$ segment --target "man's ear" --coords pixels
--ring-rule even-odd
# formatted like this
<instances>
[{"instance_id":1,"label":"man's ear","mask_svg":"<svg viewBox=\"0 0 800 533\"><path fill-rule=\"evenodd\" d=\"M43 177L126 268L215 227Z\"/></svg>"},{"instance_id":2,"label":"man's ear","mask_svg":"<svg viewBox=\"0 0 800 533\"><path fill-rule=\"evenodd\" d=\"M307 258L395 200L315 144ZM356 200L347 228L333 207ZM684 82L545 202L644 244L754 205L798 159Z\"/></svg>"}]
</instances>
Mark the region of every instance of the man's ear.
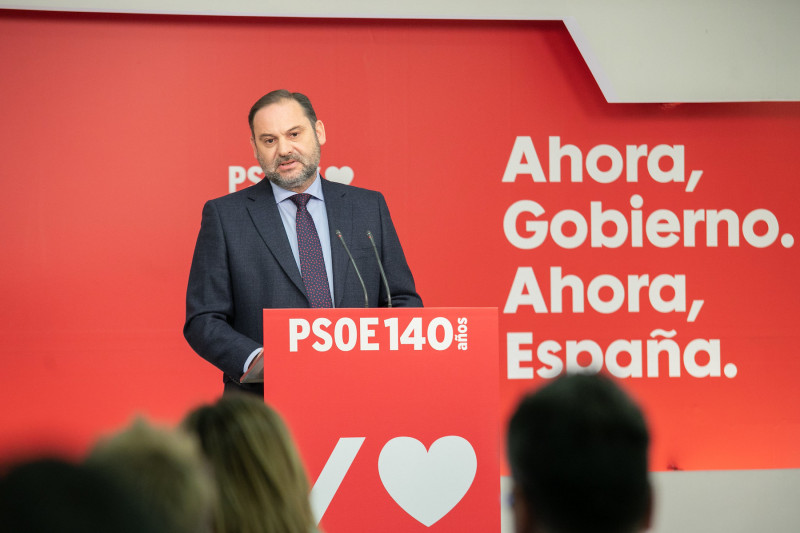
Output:
<instances>
[{"instance_id":1,"label":"man's ear","mask_svg":"<svg viewBox=\"0 0 800 533\"><path fill-rule=\"evenodd\" d=\"M251 146L253 150L254 156L254 157L258 158L258 154L254 137L251 136L250 139Z\"/></svg>"},{"instance_id":2,"label":"man's ear","mask_svg":"<svg viewBox=\"0 0 800 533\"><path fill-rule=\"evenodd\" d=\"M514 520L514 529L515 533L531 533L536 531L533 511L519 486L515 484L512 493L512 509Z\"/></svg>"},{"instance_id":3,"label":"man's ear","mask_svg":"<svg viewBox=\"0 0 800 533\"><path fill-rule=\"evenodd\" d=\"M321 120L317 120L315 127L315 131L320 145L325 144L326 138L324 125Z\"/></svg>"}]
</instances>

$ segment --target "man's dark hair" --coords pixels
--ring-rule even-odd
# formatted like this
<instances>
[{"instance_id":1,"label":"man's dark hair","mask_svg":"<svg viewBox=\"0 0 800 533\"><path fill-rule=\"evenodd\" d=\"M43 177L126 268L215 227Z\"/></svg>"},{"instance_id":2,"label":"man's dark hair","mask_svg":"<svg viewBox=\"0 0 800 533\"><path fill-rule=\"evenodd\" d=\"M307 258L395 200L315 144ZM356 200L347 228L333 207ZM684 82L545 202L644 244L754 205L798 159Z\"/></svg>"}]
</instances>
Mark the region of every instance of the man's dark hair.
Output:
<instances>
[{"instance_id":1,"label":"man's dark hair","mask_svg":"<svg viewBox=\"0 0 800 533\"><path fill-rule=\"evenodd\" d=\"M253 125L254 116L259 110L272 104L285 100L293 100L300 104L303 109L306 116L309 120L312 126L316 126L317 117L309 98L304 94L297 92L291 92L284 89L280 89L269 92L254 103L250 110L248 117L249 126L252 134L254 134Z\"/></svg>"},{"instance_id":2,"label":"man's dark hair","mask_svg":"<svg viewBox=\"0 0 800 533\"><path fill-rule=\"evenodd\" d=\"M647 472L649 436L644 417L632 400L608 378L597 375L578 374L559 378L523 399L510 421L508 432L508 457L514 481L533 513L542 524L557 533L616 533L636 530L650 510L651 495Z\"/></svg>"},{"instance_id":3,"label":"man's dark hair","mask_svg":"<svg viewBox=\"0 0 800 533\"><path fill-rule=\"evenodd\" d=\"M0 529L17 533L43 533L56 531L60 533L80 533L106 531L118 533L136 533L145 531L155 533L171 531L152 519L146 504L135 491L130 490L123 482L95 468L71 463L61 459L42 458L25 461L11 466L0 475Z\"/></svg>"}]
</instances>

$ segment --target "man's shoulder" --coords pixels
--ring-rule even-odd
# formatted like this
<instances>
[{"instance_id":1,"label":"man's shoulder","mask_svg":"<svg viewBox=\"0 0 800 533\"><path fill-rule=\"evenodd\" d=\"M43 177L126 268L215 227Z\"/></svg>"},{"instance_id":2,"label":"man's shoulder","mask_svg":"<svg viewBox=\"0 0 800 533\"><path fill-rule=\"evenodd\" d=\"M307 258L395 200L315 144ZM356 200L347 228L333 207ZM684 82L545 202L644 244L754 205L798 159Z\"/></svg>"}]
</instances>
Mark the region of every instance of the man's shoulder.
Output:
<instances>
[{"instance_id":1,"label":"man's shoulder","mask_svg":"<svg viewBox=\"0 0 800 533\"><path fill-rule=\"evenodd\" d=\"M383 194L377 191L352 185L335 182L324 179L323 182L323 190L326 194L345 195L357 198L372 198L374 199L383 198Z\"/></svg>"},{"instance_id":2,"label":"man's shoulder","mask_svg":"<svg viewBox=\"0 0 800 533\"><path fill-rule=\"evenodd\" d=\"M262 180L263 181L231 193L226 194L207 201L220 207L235 205L240 205L256 198L262 195L271 195L271 190L266 181Z\"/></svg>"},{"instance_id":3,"label":"man's shoulder","mask_svg":"<svg viewBox=\"0 0 800 533\"><path fill-rule=\"evenodd\" d=\"M233 207L240 207L260 198L267 198L274 199L271 188L265 179L258 183L237 191L210 200L207 202L221 209ZM339 197L362 202L373 201L383 201L383 194L378 191L351 185L331 181L323 179L322 184L324 194L328 197Z\"/></svg>"}]
</instances>

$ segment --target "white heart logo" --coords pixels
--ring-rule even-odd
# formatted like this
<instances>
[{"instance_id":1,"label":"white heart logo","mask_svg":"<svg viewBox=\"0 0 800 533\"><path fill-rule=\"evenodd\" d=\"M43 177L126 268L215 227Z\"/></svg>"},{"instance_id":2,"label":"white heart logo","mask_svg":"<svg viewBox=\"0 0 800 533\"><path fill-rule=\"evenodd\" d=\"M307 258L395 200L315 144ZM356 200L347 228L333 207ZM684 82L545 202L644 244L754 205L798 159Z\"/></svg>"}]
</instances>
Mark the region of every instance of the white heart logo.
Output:
<instances>
[{"instance_id":1,"label":"white heart logo","mask_svg":"<svg viewBox=\"0 0 800 533\"><path fill-rule=\"evenodd\" d=\"M333 166L328 167L324 173L325 178L330 181L345 184L350 184L354 178L354 172L352 168L348 166L339 167Z\"/></svg>"},{"instance_id":2,"label":"white heart logo","mask_svg":"<svg viewBox=\"0 0 800 533\"><path fill-rule=\"evenodd\" d=\"M477 458L473 448L466 439L456 436L445 436L435 441L427 451L420 441L410 437L398 437L391 440L384 446L379 456L378 468L381 481L389 494L401 508L418 521L429 527L450 512L464 496L472 485L477 469Z\"/></svg>"}]
</instances>

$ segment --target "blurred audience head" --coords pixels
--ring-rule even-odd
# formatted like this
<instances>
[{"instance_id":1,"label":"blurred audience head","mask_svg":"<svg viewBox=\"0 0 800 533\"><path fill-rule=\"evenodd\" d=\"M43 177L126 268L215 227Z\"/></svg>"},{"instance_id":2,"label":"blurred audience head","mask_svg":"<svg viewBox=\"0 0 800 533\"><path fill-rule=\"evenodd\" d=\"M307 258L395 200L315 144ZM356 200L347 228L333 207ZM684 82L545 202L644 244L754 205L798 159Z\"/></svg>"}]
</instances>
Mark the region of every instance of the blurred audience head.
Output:
<instances>
[{"instance_id":1,"label":"blurred audience head","mask_svg":"<svg viewBox=\"0 0 800 533\"><path fill-rule=\"evenodd\" d=\"M142 419L138 419L128 428L97 444L86 460L87 465L114 477L139 494L153 520L165 526L167 531L178 533L212 532L213 514L216 499L216 490L210 467L206 461L195 437L186 431L154 427Z\"/></svg>"},{"instance_id":2,"label":"blurred audience head","mask_svg":"<svg viewBox=\"0 0 800 533\"><path fill-rule=\"evenodd\" d=\"M104 532L127 533L167 533L171 531L152 519L146 511L146 503L141 500L136 493L114 478L97 469L54 458L41 458L17 463L4 471L0 479L0 530L18 533L97 533Z\"/></svg>"},{"instance_id":3,"label":"blurred audience head","mask_svg":"<svg viewBox=\"0 0 800 533\"><path fill-rule=\"evenodd\" d=\"M637 405L610 379L599 375L577 374L558 378L522 400L511 419L508 430L508 458L515 486L513 508L516 532L581 533L630 533L647 529L650 523L652 501L648 473L649 436L644 417Z\"/></svg>"},{"instance_id":4,"label":"blurred audience head","mask_svg":"<svg viewBox=\"0 0 800 533\"><path fill-rule=\"evenodd\" d=\"M288 430L278 413L264 403L263 399L247 394L231 394L224 396L212 405L202 406L190 413L183 422L183 427L196 434L207 457L213 466L218 485L219 503L215 524L217 533L309 533L316 526L310 510L308 481L298 453Z\"/></svg>"}]
</instances>

